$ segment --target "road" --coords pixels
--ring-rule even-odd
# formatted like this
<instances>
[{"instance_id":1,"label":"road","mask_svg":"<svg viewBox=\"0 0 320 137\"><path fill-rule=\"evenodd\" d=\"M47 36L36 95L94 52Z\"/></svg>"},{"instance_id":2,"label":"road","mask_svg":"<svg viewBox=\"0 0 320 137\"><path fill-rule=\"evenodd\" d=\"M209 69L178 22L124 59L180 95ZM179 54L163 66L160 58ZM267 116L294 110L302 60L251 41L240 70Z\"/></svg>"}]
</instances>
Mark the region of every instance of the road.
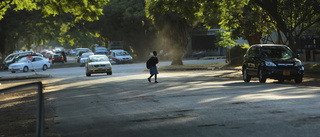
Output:
<instances>
[{"instance_id":1,"label":"road","mask_svg":"<svg viewBox=\"0 0 320 137\"><path fill-rule=\"evenodd\" d=\"M319 107L320 103L319 98L320 93L318 87L310 87L286 85L274 83L260 83L256 80L249 83L245 83L241 80L234 80L226 78L219 78L221 74L236 73L233 71L194 71L190 72L160 72L158 81L161 83L151 83L147 82L148 72L143 73L127 75L85 77L69 78L57 78L44 81L47 103L52 103L55 107L55 124L52 128L62 136L71 137L83 136L88 137L94 136L101 137L107 136L110 137L161 137L165 136L176 137L210 137L214 136L223 137L272 137L276 136L283 137L316 137L320 136L320 111Z\"/></svg>"},{"instance_id":2,"label":"road","mask_svg":"<svg viewBox=\"0 0 320 137\"><path fill-rule=\"evenodd\" d=\"M319 87L311 87L280 84L271 82L260 83L254 78L251 83L246 83L239 79L232 79L219 77L240 72L234 70L212 71L195 71L161 72L158 77L159 83L151 83L147 82L148 72L142 71L146 68L144 63L113 65L113 76L95 74L91 77L85 77L84 67L54 68L37 72L43 74L52 74L54 78L43 80L45 97L45 104L49 104L54 108L44 108L48 110L54 110L54 124L48 127L63 137L102 137L106 136L111 137L161 137L165 136L176 137L210 137L214 136L223 137L272 137L276 136L283 137L320 137L320 113L319 104L320 91ZM35 72L24 73L20 72L18 75L31 74ZM2 74L14 75L9 72L0 72ZM158 65L165 65L171 62L162 62ZM189 61L201 63L201 61Z\"/></svg>"},{"instance_id":3,"label":"road","mask_svg":"<svg viewBox=\"0 0 320 137\"><path fill-rule=\"evenodd\" d=\"M68 62L64 63L59 63L51 64L51 68L45 71L40 70L36 70L36 72L30 72L32 71L26 72L22 72L12 73L9 71L2 71L0 72L0 76L5 77L23 76L35 74L35 73L40 74L49 75L49 74L56 78L74 77L78 77L81 76L85 77L85 69L84 67L80 67L79 65L74 58L75 57L68 57ZM131 64L114 64L112 69L113 71L113 75L118 75L116 74L122 75L125 73L142 73L146 68L145 63L135 63ZM204 63L223 62L226 60L224 59L219 59L215 60L185 60L184 62L185 64ZM171 61L159 61L161 62L157 65L159 66L163 66L170 65ZM100 75L98 74L93 74L93 76L96 75ZM103 75L105 74L100 74Z\"/></svg>"}]
</instances>

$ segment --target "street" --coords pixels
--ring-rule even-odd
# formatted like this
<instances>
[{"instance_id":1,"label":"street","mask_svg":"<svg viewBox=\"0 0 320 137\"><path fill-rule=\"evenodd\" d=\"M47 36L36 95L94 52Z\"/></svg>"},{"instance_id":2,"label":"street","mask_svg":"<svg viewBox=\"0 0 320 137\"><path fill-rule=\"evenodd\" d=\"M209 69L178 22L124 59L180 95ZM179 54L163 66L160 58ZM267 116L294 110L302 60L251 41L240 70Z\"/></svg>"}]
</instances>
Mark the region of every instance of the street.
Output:
<instances>
[{"instance_id":1,"label":"street","mask_svg":"<svg viewBox=\"0 0 320 137\"><path fill-rule=\"evenodd\" d=\"M158 79L159 83L150 83L146 80L150 73L142 71L146 68L144 63L113 65L113 75L97 74L86 78L83 67L53 68L43 71L36 71L41 74L50 74L54 77L42 80L44 87L45 104L54 108L44 108L48 110L54 110L54 124L45 126L64 137L77 137L81 136L88 137L128 137L161 137L165 136L198 137L210 137L214 136L223 137L235 136L240 137L272 137L276 136L305 137L316 137L320 135L320 114L319 87L310 87L294 85L287 85L270 82L260 83L254 79L249 84L240 79L221 78L220 76L241 72L234 70L160 72ZM29 75L35 72L20 72L13 74L9 72L0 72L1 76L6 75ZM162 62L158 65L169 65L171 62ZM202 63L205 61L195 60L190 62ZM221 61L225 60L206 60L206 62ZM2 86L6 86L5 82Z\"/></svg>"},{"instance_id":2,"label":"street","mask_svg":"<svg viewBox=\"0 0 320 137\"><path fill-rule=\"evenodd\" d=\"M22 72L12 73L9 71L0 71L0 77L6 77L23 76L35 74L35 73L40 74L47 75L51 75L56 78L78 77L81 76L86 77L85 72L85 67L80 67L73 56L69 57L68 58L68 62L64 63L59 63L51 64L51 68L47 69L46 71L40 70L36 70L36 72L30 72L32 71L26 72ZM114 75L122 75L125 73L139 73L143 72L146 68L146 66L144 62L143 63L123 64L113 64L112 68L113 74ZM184 63L186 64L207 63L219 62L223 62L226 60L224 59L218 59L216 60L185 60ZM159 66L163 66L170 65L171 61L160 61L158 65ZM93 76L98 75L106 75L104 74L93 74Z\"/></svg>"},{"instance_id":3,"label":"street","mask_svg":"<svg viewBox=\"0 0 320 137\"><path fill-rule=\"evenodd\" d=\"M148 73L126 75L115 77L110 77L106 76L69 78L45 80L45 88L46 96L50 102L54 104L56 113L54 129L62 136L74 137L83 136L112 136L116 137L123 136L152 137L173 136L188 136L192 137L197 136L205 136L209 137L213 136L226 137L232 136L243 137L267 137L272 136L309 137L315 137L320 135L319 126L320 128L319 87L309 87L285 85L270 83L261 84L257 82L245 83L241 80L233 80L216 77L224 73L229 73L225 71L195 71L191 73L185 72L159 73L159 83L156 84L147 82Z\"/></svg>"}]
</instances>

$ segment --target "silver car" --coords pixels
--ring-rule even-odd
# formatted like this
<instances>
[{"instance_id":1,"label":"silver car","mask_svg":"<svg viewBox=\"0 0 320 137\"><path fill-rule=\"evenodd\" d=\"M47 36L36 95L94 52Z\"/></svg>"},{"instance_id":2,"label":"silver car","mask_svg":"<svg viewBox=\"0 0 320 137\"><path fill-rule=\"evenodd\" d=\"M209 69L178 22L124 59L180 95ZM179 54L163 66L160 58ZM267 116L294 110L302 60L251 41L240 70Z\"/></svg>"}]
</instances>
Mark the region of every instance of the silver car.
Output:
<instances>
[{"instance_id":1,"label":"silver car","mask_svg":"<svg viewBox=\"0 0 320 137\"><path fill-rule=\"evenodd\" d=\"M86 74L86 76L91 76L91 74L96 73L107 73L107 75L112 75L112 66L110 62L108 57L105 55L90 55L88 58L88 59L85 64Z\"/></svg>"}]
</instances>

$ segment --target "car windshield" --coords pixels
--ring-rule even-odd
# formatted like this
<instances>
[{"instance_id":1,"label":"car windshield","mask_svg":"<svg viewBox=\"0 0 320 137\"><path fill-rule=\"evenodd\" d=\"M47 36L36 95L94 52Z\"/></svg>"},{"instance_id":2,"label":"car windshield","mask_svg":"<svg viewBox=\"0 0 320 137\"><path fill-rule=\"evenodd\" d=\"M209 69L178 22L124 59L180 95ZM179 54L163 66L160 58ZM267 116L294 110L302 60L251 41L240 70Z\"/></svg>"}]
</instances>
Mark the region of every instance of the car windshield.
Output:
<instances>
[{"instance_id":1,"label":"car windshield","mask_svg":"<svg viewBox=\"0 0 320 137\"><path fill-rule=\"evenodd\" d=\"M123 52L118 52L117 51L116 56L122 56L131 55L127 52L125 51Z\"/></svg>"},{"instance_id":2,"label":"car windshield","mask_svg":"<svg viewBox=\"0 0 320 137\"><path fill-rule=\"evenodd\" d=\"M293 57L294 56L292 52L287 48L282 46L266 46L261 49L262 55L267 58L273 58L288 59Z\"/></svg>"},{"instance_id":3,"label":"car windshield","mask_svg":"<svg viewBox=\"0 0 320 137\"><path fill-rule=\"evenodd\" d=\"M97 62L104 61L108 61L108 57L106 56L97 56L93 57L90 57L89 62Z\"/></svg>"}]
</instances>

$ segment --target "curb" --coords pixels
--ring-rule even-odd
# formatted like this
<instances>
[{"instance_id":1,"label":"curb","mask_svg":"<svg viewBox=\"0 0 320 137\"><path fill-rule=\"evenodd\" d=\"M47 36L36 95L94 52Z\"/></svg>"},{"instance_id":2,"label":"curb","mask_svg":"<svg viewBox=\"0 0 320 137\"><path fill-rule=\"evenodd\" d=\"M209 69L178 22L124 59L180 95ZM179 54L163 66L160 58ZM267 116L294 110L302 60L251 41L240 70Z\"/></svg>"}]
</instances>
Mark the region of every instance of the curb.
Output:
<instances>
[{"instance_id":1,"label":"curb","mask_svg":"<svg viewBox=\"0 0 320 137\"><path fill-rule=\"evenodd\" d=\"M52 78L52 76L50 75L43 75L38 74L34 75L30 75L24 76L10 77L0 77L0 81L7 81L20 80L31 79L46 78Z\"/></svg>"}]
</instances>

